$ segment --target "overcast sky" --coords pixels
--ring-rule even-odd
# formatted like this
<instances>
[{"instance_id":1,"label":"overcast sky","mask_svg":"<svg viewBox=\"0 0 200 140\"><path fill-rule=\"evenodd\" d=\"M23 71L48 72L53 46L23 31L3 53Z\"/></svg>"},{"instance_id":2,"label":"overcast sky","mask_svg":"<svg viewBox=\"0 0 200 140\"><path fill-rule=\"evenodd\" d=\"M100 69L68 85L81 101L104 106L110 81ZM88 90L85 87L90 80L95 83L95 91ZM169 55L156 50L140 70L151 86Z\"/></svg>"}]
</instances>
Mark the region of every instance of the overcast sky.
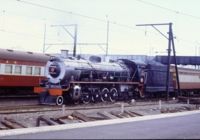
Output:
<instances>
[{"instance_id":1,"label":"overcast sky","mask_svg":"<svg viewBox=\"0 0 200 140\"><path fill-rule=\"evenodd\" d=\"M173 31L176 37L175 44L177 55L199 55L200 53L200 1L198 0L0 0L0 48L12 49L37 52L42 52L44 44L44 25L46 24L46 35L45 43L46 53L55 53L60 52L60 49L65 49L72 50L73 46L73 39L61 26L53 27L50 25L61 25L78 24L78 34L77 43L95 43L92 45L77 45L77 53L105 54L107 33L107 20L110 20L109 37L109 54L140 54L149 55L166 54L168 40L151 27L137 27L136 24L161 23L173 22ZM160 26L156 27L167 36L168 26ZM74 28L66 25L66 29L73 34ZM47 45L50 44L64 44L68 43L68 45Z\"/></svg>"}]
</instances>

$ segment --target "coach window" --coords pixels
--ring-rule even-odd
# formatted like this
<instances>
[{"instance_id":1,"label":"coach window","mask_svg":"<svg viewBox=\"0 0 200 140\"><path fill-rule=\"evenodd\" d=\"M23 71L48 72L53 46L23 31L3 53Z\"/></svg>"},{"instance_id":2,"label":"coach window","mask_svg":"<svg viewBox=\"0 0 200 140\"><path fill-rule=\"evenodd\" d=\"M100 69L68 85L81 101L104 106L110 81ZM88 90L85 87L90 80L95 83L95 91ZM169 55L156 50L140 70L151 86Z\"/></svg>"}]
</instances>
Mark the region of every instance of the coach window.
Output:
<instances>
[{"instance_id":1,"label":"coach window","mask_svg":"<svg viewBox=\"0 0 200 140\"><path fill-rule=\"evenodd\" d=\"M15 68L14 73L17 74L21 74L22 72L22 66L15 66Z\"/></svg>"},{"instance_id":2,"label":"coach window","mask_svg":"<svg viewBox=\"0 0 200 140\"><path fill-rule=\"evenodd\" d=\"M27 66L26 71L27 76L28 75L32 75L33 67Z\"/></svg>"},{"instance_id":3,"label":"coach window","mask_svg":"<svg viewBox=\"0 0 200 140\"><path fill-rule=\"evenodd\" d=\"M0 65L0 74L4 73L3 72L3 68L1 63Z\"/></svg>"},{"instance_id":4,"label":"coach window","mask_svg":"<svg viewBox=\"0 0 200 140\"><path fill-rule=\"evenodd\" d=\"M41 67L35 67L34 75L40 75L41 73Z\"/></svg>"},{"instance_id":5,"label":"coach window","mask_svg":"<svg viewBox=\"0 0 200 140\"><path fill-rule=\"evenodd\" d=\"M11 65L5 65L5 73L10 74L12 74L12 70L13 66Z\"/></svg>"}]
</instances>

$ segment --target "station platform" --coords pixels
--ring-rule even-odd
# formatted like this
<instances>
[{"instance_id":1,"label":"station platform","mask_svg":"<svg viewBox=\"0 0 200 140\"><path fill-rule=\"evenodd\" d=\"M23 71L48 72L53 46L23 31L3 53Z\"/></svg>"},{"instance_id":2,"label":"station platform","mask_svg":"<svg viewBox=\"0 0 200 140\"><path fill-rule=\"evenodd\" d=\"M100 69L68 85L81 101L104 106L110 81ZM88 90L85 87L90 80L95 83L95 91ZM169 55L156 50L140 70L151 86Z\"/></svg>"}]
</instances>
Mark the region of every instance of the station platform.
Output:
<instances>
[{"instance_id":1,"label":"station platform","mask_svg":"<svg viewBox=\"0 0 200 140\"><path fill-rule=\"evenodd\" d=\"M173 139L195 139L200 138L200 132L199 134L200 126L199 124L200 120L200 110L195 110L197 111L192 111L173 113L154 115L143 116L130 118L118 119L108 120L89 122L70 124L59 125L53 126L47 126L31 128L27 128L10 130L4 130L0 131L0 139Z\"/></svg>"}]
</instances>

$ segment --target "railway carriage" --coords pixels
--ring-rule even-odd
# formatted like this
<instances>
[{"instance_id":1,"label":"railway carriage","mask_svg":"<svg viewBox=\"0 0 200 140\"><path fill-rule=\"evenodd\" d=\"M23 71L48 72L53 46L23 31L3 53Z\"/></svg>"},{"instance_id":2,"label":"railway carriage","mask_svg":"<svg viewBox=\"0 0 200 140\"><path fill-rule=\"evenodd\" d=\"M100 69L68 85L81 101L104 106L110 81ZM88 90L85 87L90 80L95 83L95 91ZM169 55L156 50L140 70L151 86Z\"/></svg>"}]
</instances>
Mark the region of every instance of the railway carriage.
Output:
<instances>
[{"instance_id":1,"label":"railway carriage","mask_svg":"<svg viewBox=\"0 0 200 140\"><path fill-rule=\"evenodd\" d=\"M0 96L4 96L20 94L24 94L28 95L29 94L33 94L33 87L38 86L41 80L45 78L44 73L45 67L44 67L46 63L50 57L49 55L41 54L39 53L25 52L6 49L0 49Z\"/></svg>"},{"instance_id":2,"label":"railway carriage","mask_svg":"<svg viewBox=\"0 0 200 140\"><path fill-rule=\"evenodd\" d=\"M145 73L144 90L146 96L151 95L157 96L161 96L161 94L166 94L166 84L167 70L167 66L159 63L155 63L153 64L147 64L144 70ZM178 69L179 78L180 90L180 95L188 95L192 93L196 93L199 94L200 92L200 70L197 69L185 68L179 66ZM169 84L169 93L174 96L177 96L178 86L176 76L175 66L171 65L170 67Z\"/></svg>"},{"instance_id":3,"label":"railway carriage","mask_svg":"<svg viewBox=\"0 0 200 140\"><path fill-rule=\"evenodd\" d=\"M199 69L183 68L179 67L178 69L179 79L180 87L182 94L188 94L192 93L192 94L194 93L199 94L200 92L200 71ZM178 88L176 78L175 67L173 66L171 66L171 70L170 71L172 74L173 78L174 88L176 89Z\"/></svg>"}]
</instances>

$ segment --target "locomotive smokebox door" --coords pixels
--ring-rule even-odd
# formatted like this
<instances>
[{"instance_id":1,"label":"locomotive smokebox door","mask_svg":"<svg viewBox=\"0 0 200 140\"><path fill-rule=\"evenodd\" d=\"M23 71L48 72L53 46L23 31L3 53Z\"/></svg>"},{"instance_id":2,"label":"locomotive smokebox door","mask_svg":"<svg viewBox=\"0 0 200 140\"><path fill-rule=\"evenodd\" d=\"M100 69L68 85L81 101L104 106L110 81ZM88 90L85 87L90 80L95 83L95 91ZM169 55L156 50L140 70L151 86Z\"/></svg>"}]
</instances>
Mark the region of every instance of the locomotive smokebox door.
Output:
<instances>
[{"instance_id":1,"label":"locomotive smokebox door","mask_svg":"<svg viewBox=\"0 0 200 140\"><path fill-rule=\"evenodd\" d=\"M60 66L56 63L54 63L50 65L49 70L49 74L53 77L55 78L59 76L61 71Z\"/></svg>"}]
</instances>

